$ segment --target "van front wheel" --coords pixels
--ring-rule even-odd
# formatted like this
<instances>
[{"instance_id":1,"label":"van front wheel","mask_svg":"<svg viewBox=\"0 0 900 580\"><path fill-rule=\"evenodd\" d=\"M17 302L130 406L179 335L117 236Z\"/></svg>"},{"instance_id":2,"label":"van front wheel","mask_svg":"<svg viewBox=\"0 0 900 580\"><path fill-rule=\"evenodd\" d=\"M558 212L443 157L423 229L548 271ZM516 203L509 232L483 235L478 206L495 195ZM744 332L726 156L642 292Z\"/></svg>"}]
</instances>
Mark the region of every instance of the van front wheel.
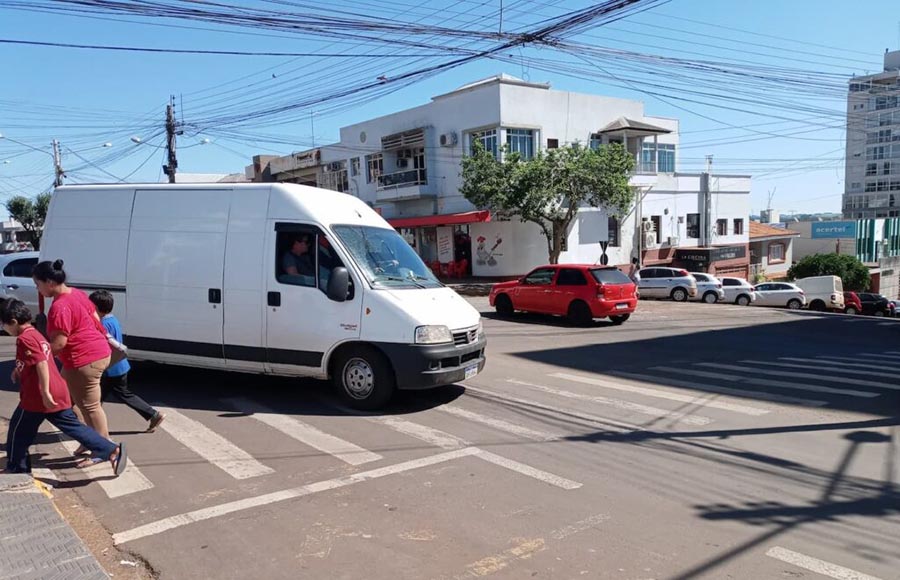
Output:
<instances>
[{"instance_id":1,"label":"van front wheel","mask_svg":"<svg viewBox=\"0 0 900 580\"><path fill-rule=\"evenodd\" d=\"M382 353L371 347L359 346L345 350L339 354L333 369L332 380L340 395L345 402L356 409L371 410L383 407L391 397L395 389L396 380L391 366Z\"/></svg>"}]
</instances>

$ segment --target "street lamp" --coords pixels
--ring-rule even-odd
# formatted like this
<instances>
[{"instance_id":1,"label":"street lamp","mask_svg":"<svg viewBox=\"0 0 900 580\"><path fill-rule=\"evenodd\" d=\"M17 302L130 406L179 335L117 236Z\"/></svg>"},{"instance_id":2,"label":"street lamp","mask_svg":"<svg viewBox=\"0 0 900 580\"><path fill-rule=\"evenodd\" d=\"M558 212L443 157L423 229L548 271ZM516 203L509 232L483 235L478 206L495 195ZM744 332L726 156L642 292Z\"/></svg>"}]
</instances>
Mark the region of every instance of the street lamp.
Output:
<instances>
[{"instance_id":1,"label":"street lamp","mask_svg":"<svg viewBox=\"0 0 900 580\"><path fill-rule=\"evenodd\" d=\"M130 139L133 143L137 144L141 144L143 141L140 137L136 136L132 136Z\"/></svg>"}]
</instances>

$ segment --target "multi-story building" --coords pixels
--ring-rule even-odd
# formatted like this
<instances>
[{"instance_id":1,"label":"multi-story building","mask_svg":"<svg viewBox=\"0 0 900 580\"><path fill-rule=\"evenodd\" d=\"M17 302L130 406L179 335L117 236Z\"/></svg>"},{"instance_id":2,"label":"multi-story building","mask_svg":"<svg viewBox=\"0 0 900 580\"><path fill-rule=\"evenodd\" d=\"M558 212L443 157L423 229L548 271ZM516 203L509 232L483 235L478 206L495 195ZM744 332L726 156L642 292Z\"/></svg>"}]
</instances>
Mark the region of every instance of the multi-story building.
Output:
<instances>
[{"instance_id":1,"label":"multi-story building","mask_svg":"<svg viewBox=\"0 0 900 580\"><path fill-rule=\"evenodd\" d=\"M900 50L884 53L884 71L876 74L855 77L850 80L847 107L847 120L845 190L843 198L843 215L847 219L900 217Z\"/></svg>"},{"instance_id":2,"label":"multi-story building","mask_svg":"<svg viewBox=\"0 0 900 580\"><path fill-rule=\"evenodd\" d=\"M274 159L258 156L246 172L251 179L311 184L356 195L371 205L399 230L427 263L467 262L469 273L478 276L515 276L548 260L547 242L537 225L513 220L505 221L471 204L461 193L461 161L479 143L499 158L512 150L528 160L540 151L578 142L591 148L618 142L636 159L631 183L637 188L639 204L618 216L604 208L582 208L565 240L560 262L607 262L614 265L680 263L692 268L747 276L750 177L746 176L711 175L704 189L701 175L677 172L679 121L645 114L643 102L553 90L548 84L528 82L501 74L432 98L427 104L341 128L339 143Z\"/></svg>"}]
</instances>

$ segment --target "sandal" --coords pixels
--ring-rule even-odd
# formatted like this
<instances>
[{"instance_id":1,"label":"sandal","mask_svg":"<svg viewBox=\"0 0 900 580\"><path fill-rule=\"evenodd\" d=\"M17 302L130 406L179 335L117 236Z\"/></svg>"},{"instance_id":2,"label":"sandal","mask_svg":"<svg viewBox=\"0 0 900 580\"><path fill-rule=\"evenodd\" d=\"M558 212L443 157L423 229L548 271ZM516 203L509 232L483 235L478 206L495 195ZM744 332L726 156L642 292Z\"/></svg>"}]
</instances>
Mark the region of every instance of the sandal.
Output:
<instances>
[{"instance_id":1,"label":"sandal","mask_svg":"<svg viewBox=\"0 0 900 580\"><path fill-rule=\"evenodd\" d=\"M90 454L90 451L85 446L81 445L79 445L79 447L73 452L73 456L77 457L79 456L86 455Z\"/></svg>"},{"instance_id":2,"label":"sandal","mask_svg":"<svg viewBox=\"0 0 900 580\"><path fill-rule=\"evenodd\" d=\"M113 470L116 476L120 476L125 471L127 464L127 455L125 445L124 443L120 443L117 447L117 452L114 457L110 456L110 461L112 464Z\"/></svg>"},{"instance_id":3,"label":"sandal","mask_svg":"<svg viewBox=\"0 0 900 580\"><path fill-rule=\"evenodd\" d=\"M103 462L103 459L96 457L86 457L77 463L76 466L79 469L84 469Z\"/></svg>"}]
</instances>

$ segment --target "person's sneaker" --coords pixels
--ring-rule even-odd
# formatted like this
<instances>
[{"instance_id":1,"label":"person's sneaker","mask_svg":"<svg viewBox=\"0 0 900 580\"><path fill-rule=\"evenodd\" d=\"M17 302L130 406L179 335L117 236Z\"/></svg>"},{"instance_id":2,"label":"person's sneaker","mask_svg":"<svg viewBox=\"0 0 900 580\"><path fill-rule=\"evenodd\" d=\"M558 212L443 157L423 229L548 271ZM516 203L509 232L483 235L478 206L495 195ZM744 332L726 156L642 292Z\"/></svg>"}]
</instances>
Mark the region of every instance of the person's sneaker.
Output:
<instances>
[{"instance_id":1,"label":"person's sneaker","mask_svg":"<svg viewBox=\"0 0 900 580\"><path fill-rule=\"evenodd\" d=\"M154 432L157 427L162 423L166 416L162 413L158 412L151 419L147 430L148 434Z\"/></svg>"}]
</instances>

